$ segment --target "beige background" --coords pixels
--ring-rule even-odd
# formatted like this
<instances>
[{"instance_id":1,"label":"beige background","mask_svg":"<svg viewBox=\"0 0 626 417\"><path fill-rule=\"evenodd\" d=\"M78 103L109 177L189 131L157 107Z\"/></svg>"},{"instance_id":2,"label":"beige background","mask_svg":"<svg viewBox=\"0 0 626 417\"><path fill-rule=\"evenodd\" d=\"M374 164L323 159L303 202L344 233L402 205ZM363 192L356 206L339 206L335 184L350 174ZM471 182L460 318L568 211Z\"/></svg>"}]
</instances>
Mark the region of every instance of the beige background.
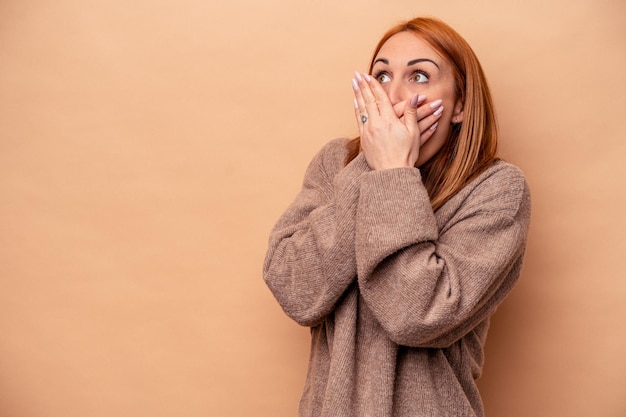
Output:
<instances>
[{"instance_id":1,"label":"beige background","mask_svg":"<svg viewBox=\"0 0 626 417\"><path fill-rule=\"evenodd\" d=\"M533 191L534 212L526 263L519 286L495 316L487 347L487 363L481 385L488 417L618 416L626 416L625 190L626 3L622 0L439 1L327 0L204 1L196 0L0 0L0 417L169 416L294 416L304 379L308 350L308 333L285 317L262 282L261 270L269 229L296 193L308 161L325 142L337 136L355 135L350 84L353 69L366 70L373 44L390 25L418 14L442 17L469 40L482 61L492 86L502 131L501 155L524 169Z\"/></svg>"}]
</instances>

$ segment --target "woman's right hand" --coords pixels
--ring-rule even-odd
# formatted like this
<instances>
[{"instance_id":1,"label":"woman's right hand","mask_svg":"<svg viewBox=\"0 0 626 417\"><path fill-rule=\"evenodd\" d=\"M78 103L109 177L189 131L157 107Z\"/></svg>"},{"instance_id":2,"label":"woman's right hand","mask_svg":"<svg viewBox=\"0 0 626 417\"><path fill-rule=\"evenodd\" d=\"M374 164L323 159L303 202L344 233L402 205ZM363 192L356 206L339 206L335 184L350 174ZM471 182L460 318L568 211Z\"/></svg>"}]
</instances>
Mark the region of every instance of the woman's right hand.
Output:
<instances>
[{"instance_id":1,"label":"woman's right hand","mask_svg":"<svg viewBox=\"0 0 626 417\"><path fill-rule=\"evenodd\" d=\"M378 81L367 75L357 74L353 82L353 87L355 95L355 114L360 133L363 152L370 167L375 170L414 166L419 156L419 149L433 134L443 110L440 99L425 105L426 97L417 95L403 102L392 105L387 94Z\"/></svg>"}]
</instances>

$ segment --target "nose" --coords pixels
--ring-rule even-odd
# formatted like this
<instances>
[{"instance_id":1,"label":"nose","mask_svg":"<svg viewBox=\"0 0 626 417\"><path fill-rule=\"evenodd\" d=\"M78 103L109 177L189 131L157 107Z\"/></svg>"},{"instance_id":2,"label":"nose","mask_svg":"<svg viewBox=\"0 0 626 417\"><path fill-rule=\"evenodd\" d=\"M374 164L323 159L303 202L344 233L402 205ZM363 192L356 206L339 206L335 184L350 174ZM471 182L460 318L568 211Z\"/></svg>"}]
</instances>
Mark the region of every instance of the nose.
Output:
<instances>
[{"instance_id":1,"label":"nose","mask_svg":"<svg viewBox=\"0 0 626 417\"><path fill-rule=\"evenodd\" d=\"M404 108L404 106L395 106L398 104L410 99L411 93L407 87L398 79L395 79L387 84L387 94L389 98L392 105L396 111L396 115L399 117L401 116Z\"/></svg>"}]
</instances>

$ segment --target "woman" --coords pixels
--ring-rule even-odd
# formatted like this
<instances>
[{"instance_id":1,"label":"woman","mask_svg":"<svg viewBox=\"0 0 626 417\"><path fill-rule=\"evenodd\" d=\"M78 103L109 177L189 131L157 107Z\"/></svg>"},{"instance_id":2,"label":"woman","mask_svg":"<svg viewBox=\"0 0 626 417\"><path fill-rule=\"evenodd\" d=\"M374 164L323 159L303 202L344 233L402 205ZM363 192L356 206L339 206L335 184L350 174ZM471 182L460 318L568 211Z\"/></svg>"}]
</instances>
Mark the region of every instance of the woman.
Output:
<instances>
[{"instance_id":1,"label":"woman","mask_svg":"<svg viewBox=\"0 0 626 417\"><path fill-rule=\"evenodd\" d=\"M530 216L530 199L526 182L519 168L496 158L497 133L491 97L480 64L468 44L450 27L436 19L418 18L393 27L378 43L368 74L356 74L353 83L356 116L361 138L331 141L313 160L306 173L302 190L272 230L263 277L285 312L299 324L311 327L312 340L309 366L299 416L452 416L483 416L483 407L476 384L483 366L483 350L490 317L512 288L520 273Z\"/></svg>"}]
</instances>

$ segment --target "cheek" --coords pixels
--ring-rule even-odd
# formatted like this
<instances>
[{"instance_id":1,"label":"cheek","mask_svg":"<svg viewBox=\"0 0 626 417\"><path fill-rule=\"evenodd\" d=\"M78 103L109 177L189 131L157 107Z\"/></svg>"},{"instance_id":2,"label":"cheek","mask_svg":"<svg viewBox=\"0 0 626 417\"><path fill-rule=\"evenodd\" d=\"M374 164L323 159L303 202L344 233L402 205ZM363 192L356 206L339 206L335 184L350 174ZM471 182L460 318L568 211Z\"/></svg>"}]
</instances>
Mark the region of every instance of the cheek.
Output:
<instances>
[{"instance_id":1,"label":"cheek","mask_svg":"<svg viewBox=\"0 0 626 417\"><path fill-rule=\"evenodd\" d=\"M436 80L436 81L429 84L427 89L424 89L430 96L432 100L438 99L442 99L445 107L451 111L456 100L456 93L455 84L451 81L447 79Z\"/></svg>"}]
</instances>

